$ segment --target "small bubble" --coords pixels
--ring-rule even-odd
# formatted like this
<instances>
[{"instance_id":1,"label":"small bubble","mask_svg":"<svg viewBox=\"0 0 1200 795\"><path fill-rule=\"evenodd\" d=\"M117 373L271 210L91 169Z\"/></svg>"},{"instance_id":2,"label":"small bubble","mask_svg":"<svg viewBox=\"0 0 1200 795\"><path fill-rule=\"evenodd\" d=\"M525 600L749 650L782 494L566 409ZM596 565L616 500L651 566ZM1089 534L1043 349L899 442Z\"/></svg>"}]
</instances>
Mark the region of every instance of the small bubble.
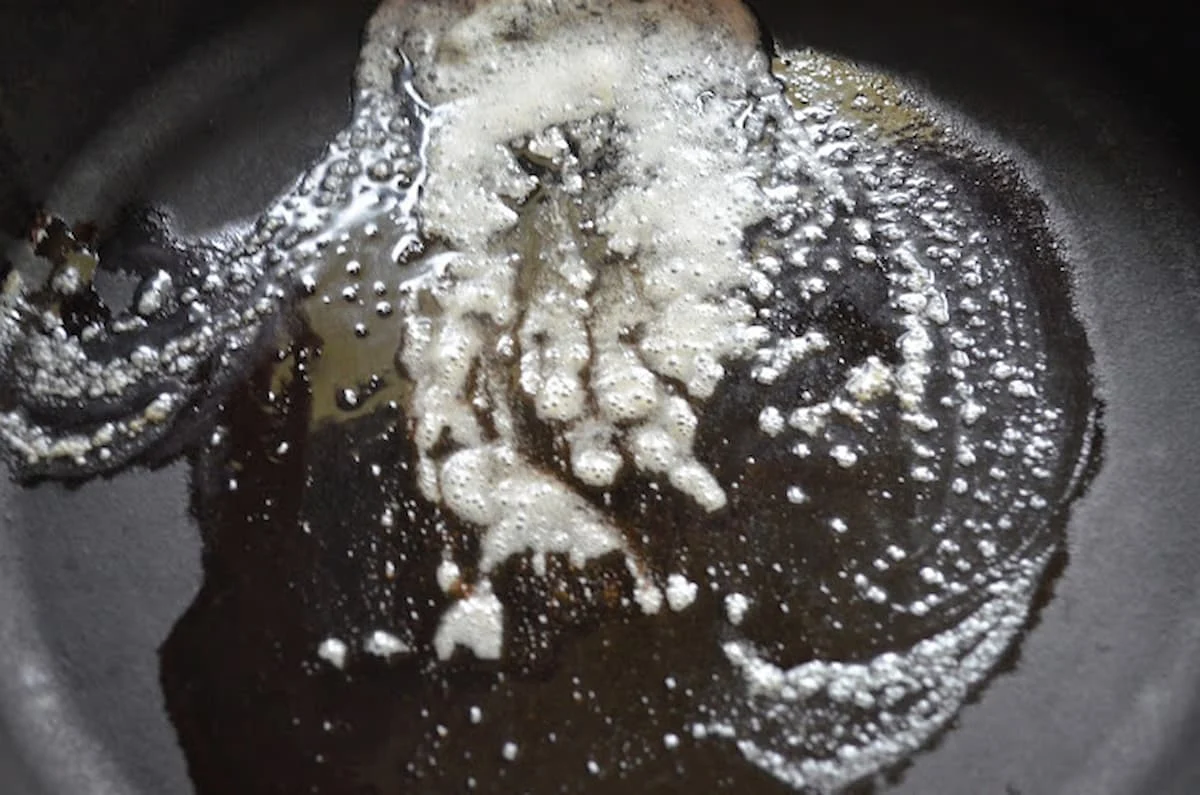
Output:
<instances>
[{"instance_id":1,"label":"small bubble","mask_svg":"<svg viewBox=\"0 0 1200 795\"><path fill-rule=\"evenodd\" d=\"M352 410L358 407L360 401L360 397L357 390L350 388L346 388L339 391L337 398L337 402L340 408L344 410Z\"/></svg>"},{"instance_id":2,"label":"small bubble","mask_svg":"<svg viewBox=\"0 0 1200 795\"><path fill-rule=\"evenodd\" d=\"M372 179L378 181L384 181L388 179L392 176L392 168L391 163L386 160L378 160L370 165L367 170L368 176Z\"/></svg>"},{"instance_id":3,"label":"small bubble","mask_svg":"<svg viewBox=\"0 0 1200 795\"><path fill-rule=\"evenodd\" d=\"M786 496L789 502L796 505L803 504L808 501L808 496L800 486L792 485L787 490Z\"/></svg>"},{"instance_id":4,"label":"small bubble","mask_svg":"<svg viewBox=\"0 0 1200 795\"><path fill-rule=\"evenodd\" d=\"M846 445L837 445L830 450L830 456L843 468L852 468L858 461L858 456L851 448Z\"/></svg>"}]
</instances>

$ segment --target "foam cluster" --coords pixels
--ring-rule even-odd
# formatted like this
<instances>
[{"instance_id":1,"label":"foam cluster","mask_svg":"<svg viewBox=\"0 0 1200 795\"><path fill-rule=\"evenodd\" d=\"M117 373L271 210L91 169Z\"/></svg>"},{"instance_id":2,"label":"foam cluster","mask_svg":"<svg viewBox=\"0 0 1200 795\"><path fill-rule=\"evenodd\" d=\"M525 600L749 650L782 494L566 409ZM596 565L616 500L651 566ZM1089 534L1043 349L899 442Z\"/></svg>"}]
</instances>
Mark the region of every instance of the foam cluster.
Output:
<instances>
[{"instance_id":1,"label":"foam cluster","mask_svg":"<svg viewBox=\"0 0 1200 795\"><path fill-rule=\"evenodd\" d=\"M763 335L744 296L756 272L747 255L745 230L764 220L772 208L763 188L773 152L758 144L752 131L782 109L782 86L772 79L752 16L737 2L587 2L556 4L491 2L475 4L385 4L372 23L359 74L364 85L381 85L395 66L398 45L414 60L414 86L433 106L426 152L427 172L419 209L423 233L450 250L433 284L409 297L400 361L414 386L411 404L423 491L483 530L482 574L513 555L563 553L577 564L624 547L621 533L591 507L587 495L612 487L626 470L661 479L709 512L726 506L726 491L693 451L698 412L726 375L725 363L748 355ZM568 448L567 475L536 470L516 426L526 412L549 426Z\"/></svg>"}]
</instances>

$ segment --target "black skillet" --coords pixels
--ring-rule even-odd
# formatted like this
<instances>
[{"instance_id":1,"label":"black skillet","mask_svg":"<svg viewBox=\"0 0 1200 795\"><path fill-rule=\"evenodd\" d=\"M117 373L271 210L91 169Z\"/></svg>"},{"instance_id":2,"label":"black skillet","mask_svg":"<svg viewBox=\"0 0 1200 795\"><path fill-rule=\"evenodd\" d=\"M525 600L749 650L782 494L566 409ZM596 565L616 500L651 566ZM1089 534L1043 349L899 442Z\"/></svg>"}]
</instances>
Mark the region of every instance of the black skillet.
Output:
<instances>
[{"instance_id":1,"label":"black skillet","mask_svg":"<svg viewBox=\"0 0 1200 795\"><path fill-rule=\"evenodd\" d=\"M1182 125L1192 98L1196 36L1146 4L1122 11L965 4L957 8L897 3L779 4L760 9L771 33L882 66L914 79L1021 156L1068 225L1079 313L1096 358L1097 385L1106 407L1103 463L1069 521L1066 564L1009 670L992 682L937 743L882 788L895 793L1188 793L1200 790L1200 548L1193 535L1200 508L1200 437L1193 418L1200 401L1200 224L1193 191L1196 164ZM346 120L349 81L362 25L373 3L126 1L7 3L0 10L0 209L8 236L22 235L37 202L47 197L80 154L103 162L104 179L78 207L115 207L132 198L169 204L196 229L256 212ZM171 795L193 791L184 754L164 706L163 687L187 691L187 672L219 668L238 646L176 648L175 679L160 668L160 651L201 584L201 537L189 512L189 471L185 461L73 488L50 483L26 490L0 480L0 791L14 795ZM234 792L306 791L288 770L272 766L272 740L234 722L221 728L245 747L210 759L193 731L187 744L193 772ZM663 777L644 790L706 792L706 784ZM201 691L200 697L237 703L240 693ZM380 779L358 792L403 792ZM748 777L742 792L768 784ZM206 168L198 184L193 163Z\"/></svg>"}]
</instances>

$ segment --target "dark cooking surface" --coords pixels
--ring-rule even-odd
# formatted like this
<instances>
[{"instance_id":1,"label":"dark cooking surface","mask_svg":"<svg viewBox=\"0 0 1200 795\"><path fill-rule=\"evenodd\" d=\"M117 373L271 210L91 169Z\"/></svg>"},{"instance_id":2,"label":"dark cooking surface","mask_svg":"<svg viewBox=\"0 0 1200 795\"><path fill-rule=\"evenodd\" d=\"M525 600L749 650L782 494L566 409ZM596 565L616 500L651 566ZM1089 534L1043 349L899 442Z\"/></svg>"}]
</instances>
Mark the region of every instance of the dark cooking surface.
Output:
<instances>
[{"instance_id":1,"label":"dark cooking surface","mask_svg":"<svg viewBox=\"0 0 1200 795\"><path fill-rule=\"evenodd\" d=\"M1183 621L1194 598L1194 550L1174 535L1190 513L1180 486L1194 467L1182 407L1196 397L1187 375L1198 372L1188 332L1196 333L1189 299L1162 263L1188 258L1189 250L1173 248L1170 214L1143 223L1163 226L1132 230L1096 222L1093 272L1085 274L1080 300L1100 330L1097 341L1102 373L1113 379L1115 437L1111 450L1131 454L1102 478L1075 518L1070 565L1039 627L1023 645L1017 673L998 680L933 754L917 758L900 791L1063 791L1096 792L1107 783L1131 792L1149 786L1141 776L1142 766L1187 746L1173 724L1194 695L1184 650L1194 648L1195 631ZM17 499L6 484L0 492L8 521L0 540L0 576L14 564L25 572L24 587L8 581L39 623L58 683L47 690L77 710L52 719L50 701L31 707L37 670L12 664L0 691L0 704L9 704L10 728L46 780L77 781L112 775L115 763L137 792L175 792L182 785L182 766L158 699L157 661L150 656L194 595L198 580L198 536L181 511L186 502L186 471L174 467L134 483L93 484L66 496L53 485ZM995 127L1022 142L1038 162L1052 163L1064 204L1099 218L1126 198L1109 183L1087 184L1088 154L1071 182L1073 152L1063 142L1042 135L1036 120L1056 113L996 75L986 78L977 71L960 76L963 86L991 83L973 111L1028 103L1032 110L1017 119L994 110ZM303 162L342 121L336 98L352 63L361 16L328 32L344 43L314 64L305 85L329 75L309 130L276 133L275 142L292 148L282 162ZM46 146L71 153L87 138L86 131L43 139L32 125L51 92L22 92L31 72L9 84L0 105L15 151L28 152ZM58 763L44 739L53 719L73 724L78 740L98 743L104 754L73 753L71 764ZM908 38L889 27L890 40L857 39L831 23L827 42L867 41L865 52L892 54L905 65ZM1144 259L1134 238L1143 233L1163 246L1148 260L1160 269L1133 281L1121 263ZM271 99L250 94L241 108L272 130ZM55 168L55 157L23 164L24 178L43 185ZM170 63L177 45L168 37L144 36L144 49ZM247 210L259 205L289 173L263 173L261 197L241 197ZM1150 157L1128 184L1154 183L1155 165ZM199 134L220 137L225 119L212 119ZM962 44L939 55L948 61L969 60ZM1118 120L1101 140L1129 141ZM1106 741L1115 743L1104 764L1090 761ZM1157 201L1169 208L1172 197L1134 194L1140 203ZM209 30L221 28L219 5L211 3ZM1115 317L1133 317L1126 332L1107 324ZM89 26L71 24L65 37L84 36ZM101 71L90 90L103 92L109 74ZM85 506L91 521L82 527L77 513ZM324 42L324 25L306 32ZM253 157L229 168L254 167ZM62 130L54 115L44 122ZM152 14L138 24L156 24Z\"/></svg>"}]
</instances>

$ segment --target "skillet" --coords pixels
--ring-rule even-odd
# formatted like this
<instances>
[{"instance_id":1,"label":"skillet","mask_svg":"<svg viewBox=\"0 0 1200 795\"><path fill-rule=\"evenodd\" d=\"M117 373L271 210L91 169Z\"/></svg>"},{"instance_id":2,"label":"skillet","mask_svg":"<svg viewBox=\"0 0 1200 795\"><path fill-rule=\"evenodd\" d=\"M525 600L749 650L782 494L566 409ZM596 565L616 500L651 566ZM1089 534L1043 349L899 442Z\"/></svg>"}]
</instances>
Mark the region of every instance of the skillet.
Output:
<instances>
[{"instance_id":1,"label":"skillet","mask_svg":"<svg viewBox=\"0 0 1200 795\"><path fill-rule=\"evenodd\" d=\"M763 7L768 30L906 74L1021 154L1061 214L1073 223L1075 298L1096 359L1097 386L1106 407L1103 464L1070 518L1065 568L1012 666L960 715L957 726L885 788L900 792L1190 792L1199 780L1189 753L1197 739L1196 554L1190 524L1196 508L1191 410L1197 395L1195 227L1188 156L1172 134L1170 90L1160 104L1144 96L1137 81L1164 77L1111 75L1113 55L1134 42L1100 46L1080 39L1078 29L1112 31L1111 20L1027 13L1019 8L943 11L850 5L790 23L796 10ZM73 8L36 14L5 9L3 110L6 232L21 233L34 201L47 198L78 152L103 153L104 179L78 209L57 205L65 215L137 196L170 203L199 228L260 208L346 119L346 86L368 6L184 4L155 7L131 3L114 10ZM0 680L0 760L11 792L189 792L188 771L162 702L158 652L201 583L201 539L188 515L189 470L179 460L149 472L67 488L49 482L25 491L5 483L0 577L4 672ZM183 164L198 156L213 164L206 190L196 193ZM1152 39L1132 59L1163 48Z\"/></svg>"}]
</instances>

